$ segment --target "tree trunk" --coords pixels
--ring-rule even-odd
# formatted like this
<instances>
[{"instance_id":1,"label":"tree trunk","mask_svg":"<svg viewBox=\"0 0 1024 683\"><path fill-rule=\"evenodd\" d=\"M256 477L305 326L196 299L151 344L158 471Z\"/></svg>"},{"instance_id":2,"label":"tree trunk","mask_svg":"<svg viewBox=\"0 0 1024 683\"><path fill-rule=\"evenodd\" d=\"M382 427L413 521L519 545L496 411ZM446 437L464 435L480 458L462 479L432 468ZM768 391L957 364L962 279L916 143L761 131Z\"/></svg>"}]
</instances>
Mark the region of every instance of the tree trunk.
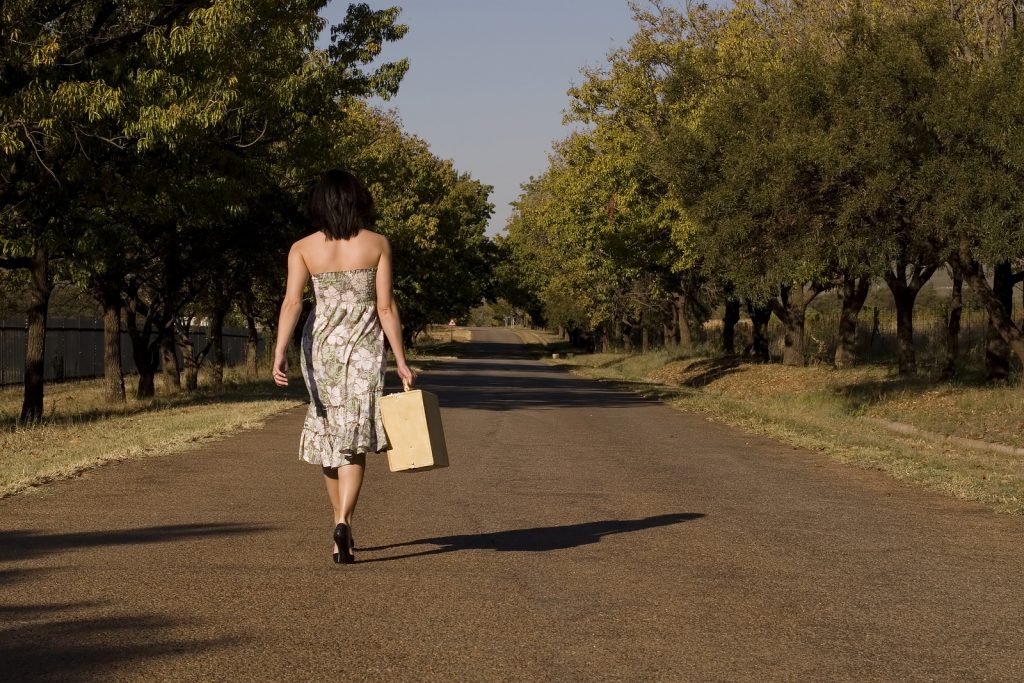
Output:
<instances>
[{"instance_id":1,"label":"tree trunk","mask_svg":"<svg viewBox=\"0 0 1024 683\"><path fill-rule=\"evenodd\" d=\"M126 399L123 370L121 356L121 311L122 305L120 297L115 293L106 292L103 297L104 323L104 401L109 404L124 404Z\"/></svg>"},{"instance_id":2,"label":"tree trunk","mask_svg":"<svg viewBox=\"0 0 1024 683\"><path fill-rule=\"evenodd\" d=\"M668 308L669 320L666 324L666 345L671 344L677 346L681 345L681 331L679 325L679 314L673 298L668 303Z\"/></svg>"},{"instance_id":3,"label":"tree trunk","mask_svg":"<svg viewBox=\"0 0 1024 683\"><path fill-rule=\"evenodd\" d=\"M35 423L43 418L44 398L45 338L49 299L52 289L52 283L45 249L37 245L29 263L30 285L27 323L23 404L20 416L20 423Z\"/></svg>"},{"instance_id":4,"label":"tree trunk","mask_svg":"<svg viewBox=\"0 0 1024 683\"><path fill-rule=\"evenodd\" d=\"M932 276L938 266L910 264L906 261L899 261L894 269L885 273L885 280L893 296L896 310L897 326L898 366L900 375L910 375L917 372L916 353L914 348L913 315L915 301L920 290ZM909 266L911 271L909 278L907 272Z\"/></svg>"},{"instance_id":5,"label":"tree trunk","mask_svg":"<svg viewBox=\"0 0 1024 683\"><path fill-rule=\"evenodd\" d=\"M216 307L212 312L209 330L209 340L211 357L210 370L211 383L215 387L222 387L224 376L224 345L223 336L224 320L228 311L222 307Z\"/></svg>"},{"instance_id":6,"label":"tree trunk","mask_svg":"<svg viewBox=\"0 0 1024 683\"><path fill-rule=\"evenodd\" d=\"M688 296L684 293L676 294L674 302L675 312L674 316L677 322L678 327L679 343L683 350L689 352L693 352L693 335L690 325Z\"/></svg>"},{"instance_id":7,"label":"tree trunk","mask_svg":"<svg viewBox=\"0 0 1024 683\"><path fill-rule=\"evenodd\" d=\"M248 333L246 343L246 376L250 379L255 379L258 375L258 345L259 337L255 317L247 312L246 317L247 329Z\"/></svg>"},{"instance_id":8,"label":"tree trunk","mask_svg":"<svg viewBox=\"0 0 1024 683\"><path fill-rule=\"evenodd\" d=\"M1006 307L989 285L986 279L981 265L971 257L968 246L962 244L959 252L955 255L956 265L961 271L968 285L984 304L994 325L1003 337L1010 345L1013 352L1021 362L1024 362L1024 333L1014 322L1012 318L1012 310Z\"/></svg>"},{"instance_id":9,"label":"tree trunk","mask_svg":"<svg viewBox=\"0 0 1024 683\"><path fill-rule=\"evenodd\" d=\"M135 327L134 315L129 308L127 326L132 347L132 356L139 376L137 387L137 398L149 398L155 395L154 379L156 367L156 362L149 339L149 331L146 327L142 332Z\"/></svg>"},{"instance_id":10,"label":"tree trunk","mask_svg":"<svg viewBox=\"0 0 1024 683\"><path fill-rule=\"evenodd\" d=\"M956 375L959 356L959 336L961 324L963 277L959 269L954 266L950 268L952 281L952 288L949 311L946 327L946 352L941 377L946 380L952 379Z\"/></svg>"},{"instance_id":11,"label":"tree trunk","mask_svg":"<svg viewBox=\"0 0 1024 683\"><path fill-rule=\"evenodd\" d=\"M808 306L804 301L804 287L799 287L792 290L785 288L782 295L782 304L786 307L785 326L785 334L782 340L782 365L797 368L803 368L807 361L805 349L804 323L806 319L805 312Z\"/></svg>"},{"instance_id":12,"label":"tree trunk","mask_svg":"<svg viewBox=\"0 0 1024 683\"><path fill-rule=\"evenodd\" d=\"M852 367L856 362L856 338L858 319L870 288L871 278L866 276L858 278L844 274L840 291L841 305L837 345L834 362L836 368Z\"/></svg>"},{"instance_id":13,"label":"tree trunk","mask_svg":"<svg viewBox=\"0 0 1024 683\"><path fill-rule=\"evenodd\" d=\"M722 340L723 350L726 355L733 355L736 353L735 346L735 328L740 318L740 302L736 299L727 299L725 303L725 309L722 321L723 325Z\"/></svg>"},{"instance_id":14,"label":"tree trunk","mask_svg":"<svg viewBox=\"0 0 1024 683\"><path fill-rule=\"evenodd\" d=\"M139 399L154 397L154 376L156 368L156 359L153 346L150 342L153 324L152 310L148 310L139 293L137 287L134 283L129 283L126 292L128 296L125 312L127 330L132 349L132 358L139 376L136 395ZM146 313L141 329L138 324L138 315L144 312Z\"/></svg>"},{"instance_id":15,"label":"tree trunk","mask_svg":"<svg viewBox=\"0 0 1024 683\"><path fill-rule=\"evenodd\" d=\"M872 327L869 342L869 349L874 350L876 340L880 335L880 309L876 306L873 307L872 320Z\"/></svg>"},{"instance_id":16,"label":"tree trunk","mask_svg":"<svg viewBox=\"0 0 1024 683\"><path fill-rule=\"evenodd\" d=\"M648 326L645 321L641 323L641 352L645 354L649 352L649 330Z\"/></svg>"},{"instance_id":17,"label":"tree trunk","mask_svg":"<svg viewBox=\"0 0 1024 683\"><path fill-rule=\"evenodd\" d=\"M137 398L149 398L155 395L155 384L154 379L156 367L156 362L148 338L148 331L141 332L136 329L132 320L133 314L129 312L128 330L132 348L133 360L139 375L137 389Z\"/></svg>"},{"instance_id":18,"label":"tree trunk","mask_svg":"<svg viewBox=\"0 0 1024 683\"><path fill-rule=\"evenodd\" d=\"M748 300L747 305L752 325L752 341L750 351L751 358L756 361L766 363L770 361L770 353L768 331L768 326L772 312L771 307L766 305L757 306Z\"/></svg>"},{"instance_id":19,"label":"tree trunk","mask_svg":"<svg viewBox=\"0 0 1024 683\"><path fill-rule=\"evenodd\" d=\"M897 330L897 342L899 374L908 375L916 373L916 354L914 346L913 317L913 312L917 291L904 287L897 287L892 290L896 310Z\"/></svg>"},{"instance_id":20,"label":"tree trunk","mask_svg":"<svg viewBox=\"0 0 1024 683\"><path fill-rule=\"evenodd\" d=\"M178 331L178 345L181 351L183 361L185 381L184 388L190 392L195 391L198 386L199 359L192 336L192 328L191 319L188 319ZM166 374L166 355L164 370Z\"/></svg>"},{"instance_id":21,"label":"tree trunk","mask_svg":"<svg viewBox=\"0 0 1024 683\"><path fill-rule=\"evenodd\" d=\"M772 301L773 311L783 324L785 329L784 342L783 364L788 366L801 367L806 363L805 342L805 333L806 308L822 289L812 286L808 292L802 284L796 286L784 285L780 287L780 298Z\"/></svg>"},{"instance_id":22,"label":"tree trunk","mask_svg":"<svg viewBox=\"0 0 1024 683\"><path fill-rule=\"evenodd\" d=\"M169 392L175 393L181 389L181 383L180 370L175 351L175 344L173 330L173 321L170 321L159 333L159 356L165 388Z\"/></svg>"},{"instance_id":23,"label":"tree trunk","mask_svg":"<svg viewBox=\"0 0 1024 683\"><path fill-rule=\"evenodd\" d=\"M1004 380L1009 377L1011 366L1011 350L1008 342L1001 333L990 315L986 331L986 368L988 380ZM1007 260L994 265L992 291L1002 307L1008 311L1012 311L1012 306L1014 286L1012 264Z\"/></svg>"}]
</instances>

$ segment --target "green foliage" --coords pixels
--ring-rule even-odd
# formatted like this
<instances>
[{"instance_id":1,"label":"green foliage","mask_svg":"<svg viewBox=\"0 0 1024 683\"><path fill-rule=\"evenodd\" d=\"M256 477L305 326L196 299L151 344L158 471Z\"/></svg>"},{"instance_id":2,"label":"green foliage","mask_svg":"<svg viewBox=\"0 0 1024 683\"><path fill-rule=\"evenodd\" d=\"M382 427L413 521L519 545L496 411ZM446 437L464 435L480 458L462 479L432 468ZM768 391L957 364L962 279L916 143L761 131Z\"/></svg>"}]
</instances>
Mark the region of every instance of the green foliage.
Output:
<instances>
[{"instance_id":1,"label":"green foliage","mask_svg":"<svg viewBox=\"0 0 1024 683\"><path fill-rule=\"evenodd\" d=\"M352 4L324 47L316 47L327 25L318 15L327 0L232 0L176 2L74 0L60 5L18 0L0 8L0 256L20 256L43 244L53 265L108 304L127 309L143 340L172 332L176 318L204 317L233 304L248 318L273 324L282 290L287 245L311 230L301 211L307 189L322 170L349 166L372 188L380 209L379 228L392 239L398 259L398 294L412 334L429 321L461 314L480 301L489 280L490 246L483 232L491 211L488 188L431 154L426 144L403 133L396 118L372 111L362 100L392 97L408 67L407 61L376 64L383 45L405 35L398 8L375 10L364 3Z\"/></svg>"},{"instance_id":2,"label":"green foliage","mask_svg":"<svg viewBox=\"0 0 1024 683\"><path fill-rule=\"evenodd\" d=\"M688 263L686 253L673 243L671 236L682 215L674 199L668 196L667 185L652 171L647 156L647 140L665 116L661 72L674 56L681 15L667 9L657 16L635 9L642 28L627 47L610 53L608 70L584 70L582 84L570 90L571 101L566 120L584 126L556 145L547 172L524 186L509 226L505 247L523 280L543 304L544 317L549 324L590 333L619 321L631 325L665 317L671 295L680 290Z\"/></svg>"},{"instance_id":3,"label":"green foliage","mask_svg":"<svg viewBox=\"0 0 1024 683\"><path fill-rule=\"evenodd\" d=\"M725 9L687 3L685 10L655 0L633 4L638 30L626 48L612 52L604 69L585 70L583 84L572 89L568 120L586 126L555 146L547 171L525 187L509 227L508 246L519 264L520 282L542 301L549 322L607 331L609 324L634 325L648 304L679 291L705 304L710 295L768 303L798 337L804 297L791 298L795 317L789 320L787 295L807 286L808 295L859 278L884 277L904 307L930 272L955 252L959 267L980 271L981 263L1024 263L1023 196L1024 150L1018 132L1024 117L1024 43L1017 21L1023 6L1016 0L957 0L953 2L737 0ZM659 321L649 308L645 326L658 332ZM1008 339L1014 334L1007 318L999 332ZM984 277L967 278L972 288L984 287Z\"/></svg>"},{"instance_id":4,"label":"green foliage","mask_svg":"<svg viewBox=\"0 0 1024 683\"><path fill-rule=\"evenodd\" d=\"M696 244L708 269L736 285L738 295L761 299L770 296L779 282L832 282L843 274L878 274L908 250L925 242L918 233L920 198L916 180L924 162L935 150L935 137L925 124L928 102L940 84L941 72L951 58L950 20L934 11L884 22L856 11L820 27L833 38L828 54L813 40L786 42L786 32L777 30L778 16L764 16L764 24L753 25L751 17L742 18L760 49L749 52L741 70L733 68L731 52L714 43L687 51L669 81L670 101L677 105L659 148L663 172L672 182L675 193L699 227L686 235L687 244ZM727 73L728 88L707 87L711 75Z\"/></svg>"},{"instance_id":5,"label":"green foliage","mask_svg":"<svg viewBox=\"0 0 1024 683\"><path fill-rule=\"evenodd\" d=\"M432 154L426 142L404 133L396 116L379 112L353 101L346 111L346 116L334 134L334 146L324 160L329 164L344 164L367 182L377 208L376 228L392 242L396 267L395 289L407 335L410 339L429 323L464 315L485 296L491 265L485 229L494 207L488 200L491 188L454 169L452 162L441 160Z\"/></svg>"}]
</instances>

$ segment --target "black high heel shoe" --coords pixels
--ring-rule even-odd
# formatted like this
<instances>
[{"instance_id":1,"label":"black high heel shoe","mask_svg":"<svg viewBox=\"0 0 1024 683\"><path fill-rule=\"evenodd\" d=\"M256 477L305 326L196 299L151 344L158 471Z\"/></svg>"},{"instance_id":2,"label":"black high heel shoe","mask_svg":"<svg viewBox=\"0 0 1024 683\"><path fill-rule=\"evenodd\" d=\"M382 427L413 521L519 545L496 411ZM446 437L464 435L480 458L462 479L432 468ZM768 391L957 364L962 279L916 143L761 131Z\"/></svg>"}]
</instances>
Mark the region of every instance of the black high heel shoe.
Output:
<instances>
[{"instance_id":1,"label":"black high heel shoe","mask_svg":"<svg viewBox=\"0 0 1024 683\"><path fill-rule=\"evenodd\" d=\"M334 554L334 559L335 563L342 563L349 564L354 563L354 556L352 552L351 545L350 529L345 523L339 523L335 528L333 534L333 539L340 551Z\"/></svg>"}]
</instances>

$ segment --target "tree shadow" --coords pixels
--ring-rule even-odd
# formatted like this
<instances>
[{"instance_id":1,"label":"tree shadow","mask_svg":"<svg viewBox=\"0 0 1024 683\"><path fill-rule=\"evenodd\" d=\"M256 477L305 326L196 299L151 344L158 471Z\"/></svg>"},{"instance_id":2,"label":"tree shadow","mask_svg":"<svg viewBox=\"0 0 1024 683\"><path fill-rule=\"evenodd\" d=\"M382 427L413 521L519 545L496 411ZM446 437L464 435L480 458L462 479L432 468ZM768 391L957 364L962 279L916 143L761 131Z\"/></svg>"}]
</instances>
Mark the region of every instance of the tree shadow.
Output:
<instances>
[{"instance_id":1,"label":"tree shadow","mask_svg":"<svg viewBox=\"0 0 1024 683\"><path fill-rule=\"evenodd\" d=\"M988 388L999 386L999 382L989 381L983 372L964 372L952 380L943 379L923 373L914 375L904 376L899 375L894 372L890 377L879 379L867 379L835 387L834 394L844 401L848 410L853 413L886 401L895 396L902 395L916 396L941 387Z\"/></svg>"},{"instance_id":2,"label":"tree shadow","mask_svg":"<svg viewBox=\"0 0 1024 683\"><path fill-rule=\"evenodd\" d=\"M458 343L451 345L451 352L459 358L483 358L506 359L536 360L547 356L549 352L545 347L538 344L513 343L472 341Z\"/></svg>"},{"instance_id":3,"label":"tree shadow","mask_svg":"<svg viewBox=\"0 0 1024 683\"><path fill-rule=\"evenodd\" d=\"M143 616L65 617L55 616L63 609L75 607L66 605L43 605L35 608L44 618L37 619L5 615L5 621L19 621L15 625L0 627L0 649L2 653L3 679L14 681L71 681L102 680L109 671L110 665L120 662L136 662L143 658L188 654L194 657L205 650L233 645L241 641L237 638L220 637L211 639L168 638L166 630L188 626L189 622L156 615Z\"/></svg>"},{"instance_id":4,"label":"tree shadow","mask_svg":"<svg viewBox=\"0 0 1024 683\"><path fill-rule=\"evenodd\" d=\"M48 572L48 569L36 568L18 568L16 569L6 569L0 570L0 586L8 587L18 582L28 580L37 575ZM0 555L0 560L5 559Z\"/></svg>"},{"instance_id":5,"label":"tree shadow","mask_svg":"<svg viewBox=\"0 0 1024 683\"><path fill-rule=\"evenodd\" d=\"M359 560L360 563L388 561L467 550L492 550L506 552L546 552L599 543L603 537L696 520L704 517L704 513L674 513L653 516L636 520L609 520L557 526L509 530L500 532L437 537L360 549L364 551L376 551L432 544L435 548L388 557Z\"/></svg>"},{"instance_id":6,"label":"tree shadow","mask_svg":"<svg viewBox=\"0 0 1024 683\"><path fill-rule=\"evenodd\" d=\"M182 391L176 394L161 394L149 399L138 400L132 399L124 405L100 406L54 415L53 402L62 399L47 397L44 418L38 424L26 427L18 424L18 414L14 412L0 414L0 431L9 431L17 428L21 429L94 422L112 418L137 416L165 410L196 406L225 405L266 400L293 399L297 402L308 399L308 393L300 377L291 379L287 388L278 387L270 380L249 381L222 385L222 388L202 387L192 392Z\"/></svg>"},{"instance_id":7,"label":"tree shadow","mask_svg":"<svg viewBox=\"0 0 1024 683\"><path fill-rule=\"evenodd\" d=\"M552 409L571 407L593 407L598 408L638 406L653 403L650 399L633 393L622 391L607 383L572 376L557 367L531 364L516 364L500 360L484 361L455 361L445 369L422 376L416 386L437 393L443 408L469 408L481 410Z\"/></svg>"},{"instance_id":8,"label":"tree shadow","mask_svg":"<svg viewBox=\"0 0 1024 683\"><path fill-rule=\"evenodd\" d=\"M739 357L732 356L717 358L711 358L696 360L689 365L687 371L697 373L682 382L681 385L692 388L698 388L706 386L723 377L741 370L743 366L750 364Z\"/></svg>"},{"instance_id":9,"label":"tree shadow","mask_svg":"<svg viewBox=\"0 0 1024 683\"><path fill-rule=\"evenodd\" d=\"M444 341L416 347L429 354L441 354L470 359L477 358L533 360L549 357L553 353L582 352L581 349L566 341L555 341L547 344L532 342L498 342L475 339L468 341ZM505 329L503 328L487 328L491 329Z\"/></svg>"},{"instance_id":10,"label":"tree shadow","mask_svg":"<svg viewBox=\"0 0 1024 683\"><path fill-rule=\"evenodd\" d=\"M182 539L209 536L254 533L267 530L271 527L232 523L214 524L197 523L191 524L158 526L109 531L96 531L65 533L45 533L27 530L0 530L0 562L12 562L52 552L64 552L78 548L98 546L173 542ZM23 570L5 570L0 577L7 571L16 572Z\"/></svg>"},{"instance_id":11,"label":"tree shadow","mask_svg":"<svg viewBox=\"0 0 1024 683\"><path fill-rule=\"evenodd\" d=\"M101 680L110 677L110 666L164 656L199 655L207 650L232 646L243 641L240 636L204 638L189 636L197 622L160 614L133 613L111 614L112 611L132 609L128 606L87 600L35 604L8 600L0 607L0 679L21 681L36 680L72 681ZM53 553L63 553L89 547L173 542L200 537L259 532L270 527L235 523L199 523L145 527L132 529L55 533L26 530L0 530L0 563L15 562ZM51 569L9 567L0 570L0 584L6 588L20 581L33 581ZM21 594L35 595L30 585L19 590Z\"/></svg>"},{"instance_id":12,"label":"tree shadow","mask_svg":"<svg viewBox=\"0 0 1024 683\"><path fill-rule=\"evenodd\" d=\"M96 607L98 603L92 602L80 602L76 603L59 603L38 605L30 604L8 604L0 605L0 614L5 620L14 619L22 619L54 613L60 613L68 611Z\"/></svg>"}]
</instances>

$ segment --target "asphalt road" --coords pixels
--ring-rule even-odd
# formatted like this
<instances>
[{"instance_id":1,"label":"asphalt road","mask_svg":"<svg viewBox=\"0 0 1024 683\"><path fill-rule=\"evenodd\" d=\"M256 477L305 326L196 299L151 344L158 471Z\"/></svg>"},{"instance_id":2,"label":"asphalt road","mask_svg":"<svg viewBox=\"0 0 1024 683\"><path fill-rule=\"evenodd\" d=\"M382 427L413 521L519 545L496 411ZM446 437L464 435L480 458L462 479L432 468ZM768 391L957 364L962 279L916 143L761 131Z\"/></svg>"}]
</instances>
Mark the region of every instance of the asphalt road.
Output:
<instances>
[{"instance_id":1,"label":"asphalt road","mask_svg":"<svg viewBox=\"0 0 1024 683\"><path fill-rule=\"evenodd\" d=\"M527 360L510 332L479 330L468 358L444 363L420 381L441 396L452 465L447 471L391 475L382 459L372 459L354 527L358 564L331 564L330 513L318 469L297 460L301 407L271 419L265 427L182 454L109 466L0 503L0 678L7 680L284 681L489 681L493 680L834 681L1024 680L1024 520L899 485L877 473L859 471Z\"/></svg>"}]
</instances>

